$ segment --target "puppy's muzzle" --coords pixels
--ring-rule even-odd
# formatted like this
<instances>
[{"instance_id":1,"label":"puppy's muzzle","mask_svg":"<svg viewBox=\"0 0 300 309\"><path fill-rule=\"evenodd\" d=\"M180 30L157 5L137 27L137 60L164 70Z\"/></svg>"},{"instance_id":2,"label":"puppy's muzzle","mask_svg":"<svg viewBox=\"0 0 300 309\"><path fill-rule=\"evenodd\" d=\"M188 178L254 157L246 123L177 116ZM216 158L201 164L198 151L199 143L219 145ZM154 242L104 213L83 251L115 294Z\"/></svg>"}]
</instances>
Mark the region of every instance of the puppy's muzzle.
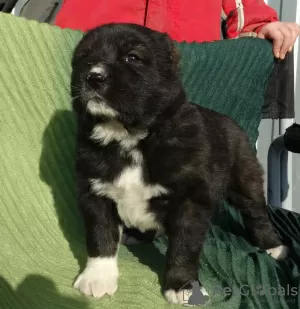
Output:
<instances>
[{"instance_id":1,"label":"puppy's muzzle","mask_svg":"<svg viewBox=\"0 0 300 309\"><path fill-rule=\"evenodd\" d=\"M108 79L109 75L108 70L104 65L99 65L94 67L93 67L89 73L86 78L86 80L88 84L91 88L96 90L97 89L100 87L102 87Z\"/></svg>"}]
</instances>

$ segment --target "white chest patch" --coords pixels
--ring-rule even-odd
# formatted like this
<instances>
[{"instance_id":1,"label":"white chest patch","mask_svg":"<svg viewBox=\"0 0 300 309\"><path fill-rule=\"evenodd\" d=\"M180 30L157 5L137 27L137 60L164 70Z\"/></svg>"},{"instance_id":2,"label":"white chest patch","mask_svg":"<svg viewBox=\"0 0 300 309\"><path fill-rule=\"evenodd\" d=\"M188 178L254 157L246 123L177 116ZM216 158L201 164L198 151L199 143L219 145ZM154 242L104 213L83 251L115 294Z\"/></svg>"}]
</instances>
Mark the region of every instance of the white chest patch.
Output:
<instances>
[{"instance_id":1,"label":"white chest patch","mask_svg":"<svg viewBox=\"0 0 300 309\"><path fill-rule=\"evenodd\" d=\"M167 190L160 185L148 185L144 183L142 166L143 160L143 156L136 146L140 141L146 137L147 132L137 132L131 135L118 120L111 120L95 126L90 137L92 140L96 141L105 146L112 142L118 142L120 146L120 151L132 157L135 165L128 166L115 178L113 182L104 182L98 179L90 179L92 189L96 194L108 197L116 202L119 215L127 227L134 227L144 231L151 229L161 230L161 226L157 221L153 213L149 212L148 205L149 199L168 193Z\"/></svg>"},{"instance_id":2,"label":"white chest patch","mask_svg":"<svg viewBox=\"0 0 300 309\"><path fill-rule=\"evenodd\" d=\"M149 199L165 194L167 194L167 190L160 185L146 185L143 180L142 169L140 165L136 165L134 166L126 167L119 176L112 183L102 182L97 179L90 179L92 187L95 193L105 196L114 200L117 205L119 216L127 227L134 227L140 229L141 231L145 231L149 229L153 229L160 230L161 228L154 215L148 211L148 203Z\"/></svg>"},{"instance_id":3,"label":"white chest patch","mask_svg":"<svg viewBox=\"0 0 300 309\"><path fill-rule=\"evenodd\" d=\"M145 132L140 132L133 135L129 134L122 124L116 120L111 120L111 121L97 125L94 127L90 138L93 140L98 142L105 146L112 142L118 142L122 150L131 156L137 164L141 164L142 158L140 153L135 147L139 141L146 137L147 133Z\"/></svg>"}]
</instances>

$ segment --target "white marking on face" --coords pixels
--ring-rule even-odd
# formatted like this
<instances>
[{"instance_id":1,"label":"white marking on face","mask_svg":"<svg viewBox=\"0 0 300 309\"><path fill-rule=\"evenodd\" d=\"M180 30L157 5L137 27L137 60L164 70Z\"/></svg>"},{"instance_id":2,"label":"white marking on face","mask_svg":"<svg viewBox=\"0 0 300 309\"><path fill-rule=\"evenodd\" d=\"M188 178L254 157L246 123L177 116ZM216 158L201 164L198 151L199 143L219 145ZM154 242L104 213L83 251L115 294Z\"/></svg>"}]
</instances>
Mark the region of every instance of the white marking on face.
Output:
<instances>
[{"instance_id":1,"label":"white marking on face","mask_svg":"<svg viewBox=\"0 0 300 309\"><path fill-rule=\"evenodd\" d=\"M171 289L169 290L168 290L164 293L165 297L169 303L174 304L188 304L189 296L190 298L193 292L191 289L183 289L176 292L176 291ZM205 296L208 296L208 294L205 288L201 286L200 289L201 293Z\"/></svg>"},{"instance_id":2,"label":"white marking on face","mask_svg":"<svg viewBox=\"0 0 300 309\"><path fill-rule=\"evenodd\" d=\"M127 227L135 227L141 230L142 232L151 229L161 230L162 226L157 221L154 214L148 211L148 202L151 198L160 196L169 192L166 189L160 185L148 185L143 182L142 167L139 165L135 165L124 169L120 175L112 183L102 182L97 179L91 179L92 190L97 194L108 197L116 202L119 215Z\"/></svg>"},{"instance_id":3,"label":"white marking on face","mask_svg":"<svg viewBox=\"0 0 300 309\"><path fill-rule=\"evenodd\" d=\"M97 115L101 116L105 116L114 118L118 115L117 111L107 105L104 101L100 102L94 100L90 100L87 104L87 110L93 115L97 116Z\"/></svg>"},{"instance_id":4,"label":"white marking on face","mask_svg":"<svg viewBox=\"0 0 300 309\"><path fill-rule=\"evenodd\" d=\"M78 277L73 286L86 296L92 296L96 298L102 298L105 294L112 295L116 292L118 284L117 284L119 273L117 263L117 256L113 257L109 257L103 258L99 257L95 258L89 258L85 269Z\"/></svg>"},{"instance_id":5,"label":"white marking on face","mask_svg":"<svg viewBox=\"0 0 300 309\"><path fill-rule=\"evenodd\" d=\"M99 65L92 67L92 70L91 68L90 73L105 74L106 72L106 70L104 66L100 64Z\"/></svg>"},{"instance_id":6,"label":"white marking on face","mask_svg":"<svg viewBox=\"0 0 300 309\"><path fill-rule=\"evenodd\" d=\"M280 245L280 246L266 250L267 253L271 255L274 259L278 260L280 259L284 259L288 254L288 247L284 246L285 245Z\"/></svg>"}]
</instances>

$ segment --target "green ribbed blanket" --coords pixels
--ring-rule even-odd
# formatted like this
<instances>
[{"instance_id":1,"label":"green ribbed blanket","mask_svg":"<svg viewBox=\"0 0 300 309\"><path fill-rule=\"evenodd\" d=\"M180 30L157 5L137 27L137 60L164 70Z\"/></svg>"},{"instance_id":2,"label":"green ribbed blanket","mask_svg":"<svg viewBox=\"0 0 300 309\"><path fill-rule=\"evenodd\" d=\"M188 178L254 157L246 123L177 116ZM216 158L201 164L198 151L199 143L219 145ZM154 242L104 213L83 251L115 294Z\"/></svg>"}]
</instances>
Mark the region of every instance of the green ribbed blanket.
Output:
<instances>
[{"instance_id":1,"label":"green ribbed blanket","mask_svg":"<svg viewBox=\"0 0 300 309\"><path fill-rule=\"evenodd\" d=\"M85 263L84 229L76 205L73 163L74 159L75 123L70 107L69 85L71 68L70 63L72 51L83 33L58 28L0 13L0 251L0 309L122 309L146 308L151 309L177 307L167 304L161 294L160 286L165 260L166 241L162 237L152 244L120 247L119 262L121 275L118 290L114 297L97 300L85 298L72 288L73 280ZM299 218L296 214L270 208L270 217L292 251L286 261L276 262L264 252L250 246L245 239L246 235L238 213L225 204L214 220L207 237L204 250L199 265L202 281L210 294L210 299L205 308L231 309L260 308L264 309L299 308L300 303L298 295L299 281L298 266L300 262L300 231ZM178 44L182 57L182 76L189 98L195 102L227 114L236 119L248 133L253 144L257 137L261 106L267 79L272 69L273 61L271 46L268 42L255 38L200 44ZM279 284L285 289L279 291Z\"/></svg>"}]
</instances>

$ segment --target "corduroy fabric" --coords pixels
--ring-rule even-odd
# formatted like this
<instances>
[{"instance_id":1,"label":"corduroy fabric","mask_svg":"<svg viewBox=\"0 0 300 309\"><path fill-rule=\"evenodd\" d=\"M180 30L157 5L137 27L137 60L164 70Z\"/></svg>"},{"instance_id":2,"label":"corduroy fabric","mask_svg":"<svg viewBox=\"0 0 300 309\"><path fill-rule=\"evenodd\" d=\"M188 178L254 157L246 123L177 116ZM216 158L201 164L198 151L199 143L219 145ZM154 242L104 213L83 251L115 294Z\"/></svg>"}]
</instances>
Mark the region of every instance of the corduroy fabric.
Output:
<instances>
[{"instance_id":1,"label":"corduroy fabric","mask_svg":"<svg viewBox=\"0 0 300 309\"><path fill-rule=\"evenodd\" d=\"M178 308L167 304L161 294L160 285L164 266L166 245L164 237L159 239L153 244L128 247L121 246L119 255L120 277L119 288L114 297L97 300L85 298L72 288L73 280L85 263L84 229L76 205L73 163L74 163L75 123L71 110L69 90L72 52L83 33L58 28L0 13L0 223L0 309L91 309ZM294 287L299 288L298 266L300 261L299 250L300 236L299 217L293 213L270 209L270 214L273 222L292 250L289 259L278 263L265 253L249 245L238 213L225 204L216 216L211 226L199 264L201 280L210 293L210 300L205 308L231 309L270 308L275 309L299 307L299 296L271 295L268 289L263 296L256 292L240 293L243 285L253 289L262 286L266 289L283 284L286 295ZM268 42L254 38L201 44L178 44L182 57L182 76L189 98L196 103L212 108L233 117L248 133L253 145L257 137L267 79L273 67L272 49ZM221 293L221 287L227 287L233 294L225 296Z\"/></svg>"}]
</instances>

